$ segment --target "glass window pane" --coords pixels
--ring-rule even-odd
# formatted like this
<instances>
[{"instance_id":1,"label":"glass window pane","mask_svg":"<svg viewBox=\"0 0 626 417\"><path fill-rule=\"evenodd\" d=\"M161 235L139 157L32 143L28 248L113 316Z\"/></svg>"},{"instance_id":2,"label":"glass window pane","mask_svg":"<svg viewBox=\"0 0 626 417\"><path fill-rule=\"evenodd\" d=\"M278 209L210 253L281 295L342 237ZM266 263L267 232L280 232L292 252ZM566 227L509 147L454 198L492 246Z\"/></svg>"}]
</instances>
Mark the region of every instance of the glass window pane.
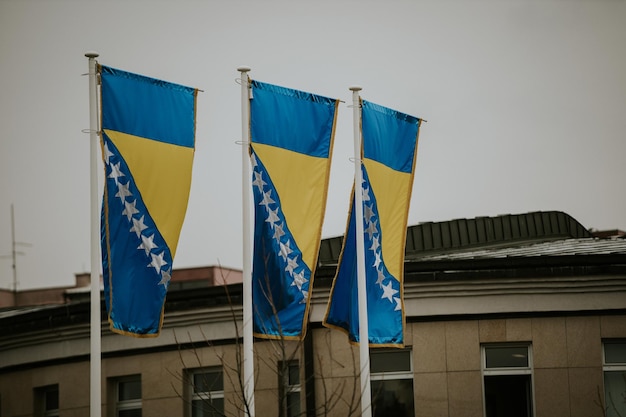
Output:
<instances>
[{"instance_id":1,"label":"glass window pane","mask_svg":"<svg viewBox=\"0 0 626 417\"><path fill-rule=\"evenodd\" d=\"M118 385L119 395L118 397L119 401L124 401L137 399L141 399L141 380L136 380L120 381Z\"/></svg>"},{"instance_id":2,"label":"glass window pane","mask_svg":"<svg viewBox=\"0 0 626 417\"><path fill-rule=\"evenodd\" d=\"M118 416L121 417L141 417L142 415L142 410L140 409L129 409L127 410L119 410L118 412Z\"/></svg>"},{"instance_id":3,"label":"glass window pane","mask_svg":"<svg viewBox=\"0 0 626 417\"><path fill-rule=\"evenodd\" d=\"M387 417L391 416L398 417L414 417L414 406L413 383L412 379L402 379L400 380L379 380L371 381L372 403L374 417Z\"/></svg>"},{"instance_id":4,"label":"glass window pane","mask_svg":"<svg viewBox=\"0 0 626 417\"><path fill-rule=\"evenodd\" d=\"M622 363L626 363L626 342L605 342L604 346L605 356L605 363L609 364Z\"/></svg>"},{"instance_id":5,"label":"glass window pane","mask_svg":"<svg viewBox=\"0 0 626 417\"><path fill-rule=\"evenodd\" d=\"M194 392L196 393L200 392L219 391L223 391L223 376L222 371L215 371L213 372L197 373L193 375L194 381Z\"/></svg>"},{"instance_id":6,"label":"glass window pane","mask_svg":"<svg viewBox=\"0 0 626 417\"><path fill-rule=\"evenodd\" d=\"M528 367L528 348L525 346L501 346L495 347L485 347L486 364L486 368Z\"/></svg>"},{"instance_id":7,"label":"glass window pane","mask_svg":"<svg viewBox=\"0 0 626 417\"><path fill-rule=\"evenodd\" d=\"M215 409L215 411L214 415L217 416L222 416L224 411L224 398L217 398L212 400L212 404Z\"/></svg>"},{"instance_id":8,"label":"glass window pane","mask_svg":"<svg viewBox=\"0 0 626 417\"><path fill-rule=\"evenodd\" d=\"M299 366L296 364L290 364L288 370L289 375L288 376L288 384L291 385L298 385L300 384L299 373Z\"/></svg>"},{"instance_id":9,"label":"glass window pane","mask_svg":"<svg viewBox=\"0 0 626 417\"><path fill-rule=\"evenodd\" d=\"M410 359L411 351L401 350L399 351L382 351L378 352L374 351L370 353L370 372L374 373L409 371L411 370L411 364Z\"/></svg>"},{"instance_id":10,"label":"glass window pane","mask_svg":"<svg viewBox=\"0 0 626 417\"><path fill-rule=\"evenodd\" d=\"M45 391L44 400L45 404L44 407L45 411L56 410L59 408L59 392L57 388L52 388Z\"/></svg>"},{"instance_id":11,"label":"glass window pane","mask_svg":"<svg viewBox=\"0 0 626 417\"><path fill-rule=\"evenodd\" d=\"M300 392L294 392L287 395L287 416L290 417L300 416L301 412L300 403Z\"/></svg>"},{"instance_id":12,"label":"glass window pane","mask_svg":"<svg viewBox=\"0 0 626 417\"><path fill-rule=\"evenodd\" d=\"M210 401L208 400L194 400L192 403L192 417L214 417L223 416L224 410L224 398L215 398Z\"/></svg>"},{"instance_id":13,"label":"glass window pane","mask_svg":"<svg viewBox=\"0 0 626 417\"><path fill-rule=\"evenodd\" d=\"M526 417L530 416L532 411L531 402L531 380L530 375L500 375L498 376L485 376L484 384L485 388L485 401L486 417L493 417L506 416L509 417Z\"/></svg>"},{"instance_id":14,"label":"glass window pane","mask_svg":"<svg viewBox=\"0 0 626 417\"><path fill-rule=\"evenodd\" d=\"M608 371L604 373L605 393L605 400L607 412L606 417L620 417L626 415L626 371L614 371L608 372Z\"/></svg>"}]
</instances>

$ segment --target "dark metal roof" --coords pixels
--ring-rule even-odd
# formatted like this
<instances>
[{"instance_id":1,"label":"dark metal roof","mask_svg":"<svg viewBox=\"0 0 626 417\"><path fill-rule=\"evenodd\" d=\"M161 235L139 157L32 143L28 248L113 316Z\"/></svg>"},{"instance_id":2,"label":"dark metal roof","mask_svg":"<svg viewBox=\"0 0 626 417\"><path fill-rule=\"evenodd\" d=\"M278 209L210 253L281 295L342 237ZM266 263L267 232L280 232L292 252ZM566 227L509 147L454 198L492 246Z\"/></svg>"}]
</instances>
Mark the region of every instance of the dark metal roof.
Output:
<instances>
[{"instance_id":1,"label":"dark metal roof","mask_svg":"<svg viewBox=\"0 0 626 417\"><path fill-rule=\"evenodd\" d=\"M557 211L536 212L514 215L504 215L493 217L479 217L472 219L460 219L435 223L423 223L417 226L409 227L407 231L407 255L417 252L432 251L445 251L490 246L507 246L521 242L557 240L571 238L588 238L592 237L591 233L572 217L565 213Z\"/></svg>"},{"instance_id":2,"label":"dark metal roof","mask_svg":"<svg viewBox=\"0 0 626 417\"><path fill-rule=\"evenodd\" d=\"M545 256L571 256L600 255L626 255L626 240L609 240L593 238L579 238L526 244L518 246L489 248L447 253L424 253L415 260L422 261L449 260L485 259L530 257Z\"/></svg>"},{"instance_id":3,"label":"dark metal roof","mask_svg":"<svg viewBox=\"0 0 626 417\"><path fill-rule=\"evenodd\" d=\"M406 243L406 260L408 261L439 253L448 255L454 252L466 252L480 248L509 247L548 241L571 239L592 238L592 234L577 221L566 213L558 211L542 211L523 214L488 217L479 217L471 219L459 219L442 222L428 222L408 227ZM319 260L320 265L332 265L338 262L343 236L323 240L320 247Z\"/></svg>"}]
</instances>

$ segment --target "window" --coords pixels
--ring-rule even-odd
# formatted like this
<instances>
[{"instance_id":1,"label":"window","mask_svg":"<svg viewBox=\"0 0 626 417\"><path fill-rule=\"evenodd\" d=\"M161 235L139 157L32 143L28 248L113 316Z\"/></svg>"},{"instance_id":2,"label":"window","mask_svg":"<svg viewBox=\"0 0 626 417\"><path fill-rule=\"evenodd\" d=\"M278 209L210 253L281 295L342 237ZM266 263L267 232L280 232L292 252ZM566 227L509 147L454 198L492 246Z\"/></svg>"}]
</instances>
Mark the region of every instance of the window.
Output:
<instances>
[{"instance_id":1,"label":"window","mask_svg":"<svg viewBox=\"0 0 626 417\"><path fill-rule=\"evenodd\" d=\"M606 417L618 417L626 415L626 341L606 341L603 345L603 360L604 382L604 389Z\"/></svg>"},{"instance_id":2,"label":"window","mask_svg":"<svg viewBox=\"0 0 626 417\"><path fill-rule=\"evenodd\" d=\"M525 344L505 344L500 345L490 345L482 346L482 369L483 377L484 409L486 417L532 417L533 413L532 362L530 345Z\"/></svg>"},{"instance_id":3,"label":"window","mask_svg":"<svg viewBox=\"0 0 626 417\"><path fill-rule=\"evenodd\" d=\"M142 417L142 404L141 397L142 393L141 386L141 379L140 375L135 375L137 376L126 377L118 379L115 384L116 388L115 415L117 417Z\"/></svg>"},{"instance_id":4,"label":"window","mask_svg":"<svg viewBox=\"0 0 626 417\"><path fill-rule=\"evenodd\" d=\"M34 397L35 401L35 415L45 417L59 417L59 392L58 385L49 385L51 386L40 387L35 389Z\"/></svg>"},{"instance_id":5,"label":"window","mask_svg":"<svg viewBox=\"0 0 626 417\"><path fill-rule=\"evenodd\" d=\"M373 417L384 417L388 416L401 417L414 417L414 404L413 381L411 350L375 350L370 352L370 364Z\"/></svg>"},{"instance_id":6,"label":"window","mask_svg":"<svg viewBox=\"0 0 626 417\"><path fill-rule=\"evenodd\" d=\"M301 395L300 372L299 361L291 361L287 362L279 362L279 378L283 377L280 385L282 392L282 397L285 401L284 404L285 409L281 410L281 416L291 417L300 416L301 414Z\"/></svg>"},{"instance_id":7,"label":"window","mask_svg":"<svg viewBox=\"0 0 626 417\"><path fill-rule=\"evenodd\" d=\"M203 368L205 369L194 370L189 373L189 379L191 386L189 387L190 397L190 413L191 417L211 417L224 416L224 395L223 372L222 368Z\"/></svg>"}]
</instances>

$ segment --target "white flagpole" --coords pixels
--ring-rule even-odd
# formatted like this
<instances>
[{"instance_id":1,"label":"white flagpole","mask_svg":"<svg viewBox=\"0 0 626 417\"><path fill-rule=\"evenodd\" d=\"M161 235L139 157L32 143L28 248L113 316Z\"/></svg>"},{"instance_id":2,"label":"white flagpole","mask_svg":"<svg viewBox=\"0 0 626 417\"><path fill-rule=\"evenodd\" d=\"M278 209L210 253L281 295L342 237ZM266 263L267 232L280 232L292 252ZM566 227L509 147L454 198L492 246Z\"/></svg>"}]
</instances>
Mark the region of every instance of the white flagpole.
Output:
<instances>
[{"instance_id":1,"label":"white flagpole","mask_svg":"<svg viewBox=\"0 0 626 417\"><path fill-rule=\"evenodd\" d=\"M358 303L359 321L359 342L361 371L360 375L361 389L361 417L368 417L372 416L371 401L370 368L369 351L368 317L365 272L365 257L364 242L362 180L361 123L361 107L359 93L361 86L349 87L353 94L353 118L354 140L355 185L354 189L355 212L357 263Z\"/></svg>"},{"instance_id":2,"label":"white flagpole","mask_svg":"<svg viewBox=\"0 0 626 417\"><path fill-rule=\"evenodd\" d=\"M96 59L99 55L95 52L88 52L84 54L88 59L89 75L90 153L90 191L91 227L90 231L91 239L91 310L90 333L90 417L101 417L101 322L99 273L100 267L100 256L99 252L100 240L98 203L98 177L97 173L98 125Z\"/></svg>"},{"instance_id":3,"label":"white flagpole","mask_svg":"<svg viewBox=\"0 0 626 417\"><path fill-rule=\"evenodd\" d=\"M251 258L251 223L250 196L251 190L249 146L250 142L249 125L249 116L250 102L248 73L251 69L246 66L242 66L237 69L241 74L242 128L242 196L243 218L243 326L243 366L244 398L246 402L249 417L255 417L254 386L254 366L253 333Z\"/></svg>"}]
</instances>

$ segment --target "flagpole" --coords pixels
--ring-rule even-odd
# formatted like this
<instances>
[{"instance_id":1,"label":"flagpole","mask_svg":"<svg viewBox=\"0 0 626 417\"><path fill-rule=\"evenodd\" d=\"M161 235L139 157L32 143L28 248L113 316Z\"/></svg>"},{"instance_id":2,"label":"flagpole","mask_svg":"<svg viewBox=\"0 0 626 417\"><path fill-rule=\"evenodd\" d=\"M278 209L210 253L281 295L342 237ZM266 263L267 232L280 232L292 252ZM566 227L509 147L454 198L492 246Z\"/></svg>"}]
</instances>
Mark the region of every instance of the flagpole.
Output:
<instances>
[{"instance_id":1,"label":"flagpole","mask_svg":"<svg viewBox=\"0 0 626 417\"><path fill-rule=\"evenodd\" d=\"M249 417L255 417L254 386L254 366L253 333L251 254L251 225L250 194L251 190L249 146L250 142L249 127L250 100L249 91L249 80L248 73L251 69L245 65L236 69L241 72L242 130L242 196L243 218L243 266L242 270L243 278L243 367L244 397L247 407Z\"/></svg>"},{"instance_id":2,"label":"flagpole","mask_svg":"<svg viewBox=\"0 0 626 417\"><path fill-rule=\"evenodd\" d=\"M365 268L364 232L363 221L362 168L361 135L361 106L359 93L361 86L353 86L349 88L353 95L353 119L354 141L355 187L354 186L356 235L357 265L358 303L359 323L359 336L361 396L361 417L368 417L372 416L371 399L368 321Z\"/></svg>"},{"instance_id":3,"label":"flagpole","mask_svg":"<svg viewBox=\"0 0 626 417\"><path fill-rule=\"evenodd\" d=\"M90 334L90 417L101 417L101 322L99 272L100 266L100 256L99 252L100 240L98 206L98 179L97 170L98 126L96 58L100 55L95 52L88 52L84 54L88 58L89 76L90 154L90 195L91 227L90 231L91 239L91 311Z\"/></svg>"}]
</instances>

